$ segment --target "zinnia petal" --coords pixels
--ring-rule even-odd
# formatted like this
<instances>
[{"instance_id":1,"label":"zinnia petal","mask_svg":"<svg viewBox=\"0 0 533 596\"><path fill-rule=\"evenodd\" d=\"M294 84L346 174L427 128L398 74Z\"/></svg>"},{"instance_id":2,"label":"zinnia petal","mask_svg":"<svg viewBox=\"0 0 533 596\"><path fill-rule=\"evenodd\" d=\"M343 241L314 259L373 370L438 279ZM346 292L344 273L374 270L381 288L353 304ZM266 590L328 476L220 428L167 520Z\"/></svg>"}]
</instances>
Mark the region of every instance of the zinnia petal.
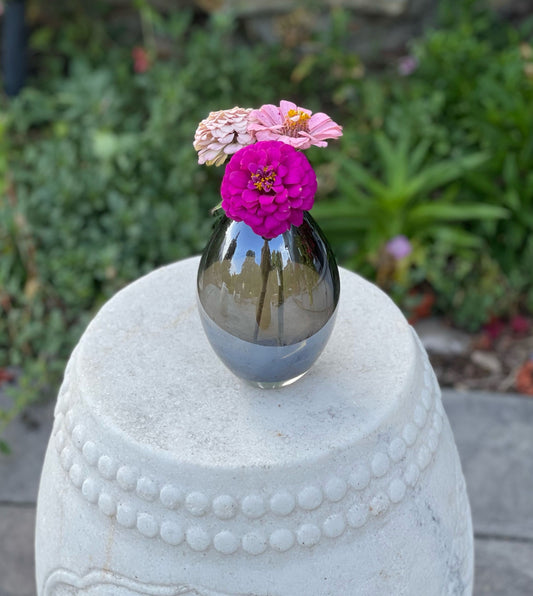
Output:
<instances>
[{"instance_id":1,"label":"zinnia petal","mask_svg":"<svg viewBox=\"0 0 533 596\"><path fill-rule=\"evenodd\" d=\"M294 210L291 212L290 219L290 223L293 225L298 227L298 226L302 225L303 221L303 211L299 210Z\"/></svg>"},{"instance_id":2,"label":"zinnia petal","mask_svg":"<svg viewBox=\"0 0 533 596\"><path fill-rule=\"evenodd\" d=\"M284 184L297 184L301 181L302 177L302 171L297 167L293 167L286 175L283 179Z\"/></svg>"},{"instance_id":3,"label":"zinnia petal","mask_svg":"<svg viewBox=\"0 0 533 596\"><path fill-rule=\"evenodd\" d=\"M237 186L241 188L245 187L249 179L249 175L247 175L244 171L239 170L235 171L231 171L229 175L229 181L232 186Z\"/></svg>"},{"instance_id":4,"label":"zinnia petal","mask_svg":"<svg viewBox=\"0 0 533 596\"><path fill-rule=\"evenodd\" d=\"M252 110L250 115L250 119L252 123L256 120L267 126L273 126L282 124L283 120L278 108L271 104L265 104L258 110Z\"/></svg>"},{"instance_id":5,"label":"zinnia petal","mask_svg":"<svg viewBox=\"0 0 533 596\"><path fill-rule=\"evenodd\" d=\"M298 108L295 103L292 102L287 100L281 100L279 110L283 118L285 118L290 110L298 110Z\"/></svg>"}]
</instances>

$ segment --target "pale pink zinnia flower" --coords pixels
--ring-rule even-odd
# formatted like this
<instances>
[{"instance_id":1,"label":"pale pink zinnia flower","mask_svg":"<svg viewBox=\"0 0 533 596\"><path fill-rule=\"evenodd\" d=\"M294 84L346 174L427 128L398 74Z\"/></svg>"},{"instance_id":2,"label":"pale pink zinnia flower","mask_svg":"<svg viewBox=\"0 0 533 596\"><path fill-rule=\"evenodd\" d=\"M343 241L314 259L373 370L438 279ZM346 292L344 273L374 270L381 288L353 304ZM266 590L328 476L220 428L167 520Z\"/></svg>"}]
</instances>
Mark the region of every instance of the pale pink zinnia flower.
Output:
<instances>
[{"instance_id":1,"label":"pale pink zinnia flower","mask_svg":"<svg viewBox=\"0 0 533 596\"><path fill-rule=\"evenodd\" d=\"M299 149L306 149L313 145L320 147L327 147L326 139L336 139L342 135L342 127L335 123L330 117L323 113L313 114L310 110L299 107L290 101L282 100L279 107L271 104L263 105L260 109L251 111L248 131L252 133L258 141L280 141Z\"/></svg>"},{"instance_id":2,"label":"pale pink zinnia flower","mask_svg":"<svg viewBox=\"0 0 533 596\"><path fill-rule=\"evenodd\" d=\"M222 110L210 113L208 117L200 122L196 131L193 146L198 152L198 163L218 166L224 163L228 156L233 154L244 146L251 144L254 140L248 130L248 120L251 108L246 109L237 107L227 110Z\"/></svg>"}]
</instances>

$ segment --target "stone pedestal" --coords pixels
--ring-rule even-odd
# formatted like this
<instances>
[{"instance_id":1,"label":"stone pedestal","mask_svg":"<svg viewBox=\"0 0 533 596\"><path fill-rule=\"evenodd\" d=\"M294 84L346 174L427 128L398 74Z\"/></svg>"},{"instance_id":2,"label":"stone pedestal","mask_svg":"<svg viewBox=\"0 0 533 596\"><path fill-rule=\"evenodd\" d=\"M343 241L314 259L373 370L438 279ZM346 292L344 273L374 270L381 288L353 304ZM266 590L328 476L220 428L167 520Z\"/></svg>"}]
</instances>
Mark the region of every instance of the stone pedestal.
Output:
<instances>
[{"instance_id":1,"label":"stone pedestal","mask_svg":"<svg viewBox=\"0 0 533 596\"><path fill-rule=\"evenodd\" d=\"M55 423L42 474L37 513L36 556L38 594L45 596L82 595L313 596L415 596L470 595L472 590L473 548L471 518L461 467L433 371L416 336L399 311L381 291L352 273L341 271L341 297L336 327L325 351L309 373L299 382L282 390L266 391L249 387L225 369L212 352L201 328L195 297L196 257L154 272L132 284L107 303L91 323L71 356L58 399Z\"/></svg>"}]
</instances>

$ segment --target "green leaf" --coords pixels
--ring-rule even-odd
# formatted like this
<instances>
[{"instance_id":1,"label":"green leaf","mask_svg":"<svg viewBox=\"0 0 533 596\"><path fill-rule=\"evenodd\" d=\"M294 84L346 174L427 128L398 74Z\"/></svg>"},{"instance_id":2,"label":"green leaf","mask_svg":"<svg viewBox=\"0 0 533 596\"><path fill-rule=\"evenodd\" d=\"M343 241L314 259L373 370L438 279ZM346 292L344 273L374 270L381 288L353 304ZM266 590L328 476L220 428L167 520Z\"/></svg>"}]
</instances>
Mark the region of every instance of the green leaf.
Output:
<instances>
[{"instance_id":1,"label":"green leaf","mask_svg":"<svg viewBox=\"0 0 533 596\"><path fill-rule=\"evenodd\" d=\"M317 57L313 54L306 54L299 62L294 69L291 74L291 80L295 83L299 83L310 75L317 61Z\"/></svg>"},{"instance_id":2,"label":"green leaf","mask_svg":"<svg viewBox=\"0 0 533 596\"><path fill-rule=\"evenodd\" d=\"M409 158L410 136L402 129L402 133L395 144L383 134L376 135L376 144L382 164L384 179L387 183L390 195L407 195L406 188L406 184L409 177Z\"/></svg>"},{"instance_id":3,"label":"green leaf","mask_svg":"<svg viewBox=\"0 0 533 596\"><path fill-rule=\"evenodd\" d=\"M466 248L480 248L483 244L483 240L475 234L469 232L458 227L446 226L439 226L428 229L428 233L432 235L437 239L451 246Z\"/></svg>"},{"instance_id":4,"label":"green leaf","mask_svg":"<svg viewBox=\"0 0 533 596\"><path fill-rule=\"evenodd\" d=\"M387 187L376 178L363 166L359 163L353 160L344 160L341 167L340 176L344 175L352 184L357 185L377 195L384 195L387 191Z\"/></svg>"},{"instance_id":5,"label":"green leaf","mask_svg":"<svg viewBox=\"0 0 533 596\"><path fill-rule=\"evenodd\" d=\"M11 450L8 444L4 440L0 439L0 453L4 454L5 455L9 455L11 454Z\"/></svg>"},{"instance_id":6,"label":"green leaf","mask_svg":"<svg viewBox=\"0 0 533 596\"><path fill-rule=\"evenodd\" d=\"M426 166L423 171L414 177L408 185L410 195L421 193L428 193L441 187L455 180L465 172L476 168L483 164L487 160L487 156L483 153L480 153L453 159L445 160L435 164Z\"/></svg>"},{"instance_id":7,"label":"green leaf","mask_svg":"<svg viewBox=\"0 0 533 596\"><path fill-rule=\"evenodd\" d=\"M345 227L349 228L368 229L371 223L368 217L363 214L360 215L356 212L343 211L342 209L329 211L320 209L321 210L313 210L313 215L318 219L325 222L329 226L334 226L337 228Z\"/></svg>"},{"instance_id":8,"label":"green leaf","mask_svg":"<svg viewBox=\"0 0 533 596\"><path fill-rule=\"evenodd\" d=\"M411 153L409 157L409 164L411 172L415 172L422 167L424 161L427 156L430 147L430 143L428 139L423 139L415 146Z\"/></svg>"},{"instance_id":9,"label":"green leaf","mask_svg":"<svg viewBox=\"0 0 533 596\"><path fill-rule=\"evenodd\" d=\"M423 225L424 221L436 221L440 220L459 221L464 221L474 219L499 219L509 217L509 212L504 208L492 205L472 203L464 203L450 204L435 202L426 204L418 206L412 209L409 215L409 219L411 223Z\"/></svg>"},{"instance_id":10,"label":"green leaf","mask_svg":"<svg viewBox=\"0 0 533 596\"><path fill-rule=\"evenodd\" d=\"M321 213L313 213L317 220L327 228L328 232L335 234L347 231L364 230L368 230L369 226L369 222L367 218L348 217L333 217L329 218Z\"/></svg>"}]
</instances>

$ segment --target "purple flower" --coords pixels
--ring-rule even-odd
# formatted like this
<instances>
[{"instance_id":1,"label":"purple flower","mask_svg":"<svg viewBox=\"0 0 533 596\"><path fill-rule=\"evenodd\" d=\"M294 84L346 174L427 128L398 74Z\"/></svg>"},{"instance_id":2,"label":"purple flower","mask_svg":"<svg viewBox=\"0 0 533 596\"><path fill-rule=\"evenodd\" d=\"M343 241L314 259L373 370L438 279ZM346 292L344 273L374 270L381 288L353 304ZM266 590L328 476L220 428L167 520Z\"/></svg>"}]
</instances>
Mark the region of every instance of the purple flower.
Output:
<instances>
[{"instance_id":1,"label":"purple flower","mask_svg":"<svg viewBox=\"0 0 533 596\"><path fill-rule=\"evenodd\" d=\"M386 252L396 260L400 260L408 256L412 251L412 246L411 244L405 235L397 235L388 242L385 247Z\"/></svg>"},{"instance_id":2,"label":"purple flower","mask_svg":"<svg viewBox=\"0 0 533 596\"><path fill-rule=\"evenodd\" d=\"M273 238L290 229L291 225L300 226L303 221L303 212L312 208L317 187L316 175L307 158L291 146L279 141L260 141L252 145L245 146L233 155L226 168L221 187L222 206L228 217L236 221L242 221L251 227L255 233L266 238Z\"/></svg>"},{"instance_id":3,"label":"purple flower","mask_svg":"<svg viewBox=\"0 0 533 596\"><path fill-rule=\"evenodd\" d=\"M408 76L417 70L419 64L417 58L410 55L408 55L403 57L399 60L397 68L398 68L398 73L402 76Z\"/></svg>"}]
</instances>

